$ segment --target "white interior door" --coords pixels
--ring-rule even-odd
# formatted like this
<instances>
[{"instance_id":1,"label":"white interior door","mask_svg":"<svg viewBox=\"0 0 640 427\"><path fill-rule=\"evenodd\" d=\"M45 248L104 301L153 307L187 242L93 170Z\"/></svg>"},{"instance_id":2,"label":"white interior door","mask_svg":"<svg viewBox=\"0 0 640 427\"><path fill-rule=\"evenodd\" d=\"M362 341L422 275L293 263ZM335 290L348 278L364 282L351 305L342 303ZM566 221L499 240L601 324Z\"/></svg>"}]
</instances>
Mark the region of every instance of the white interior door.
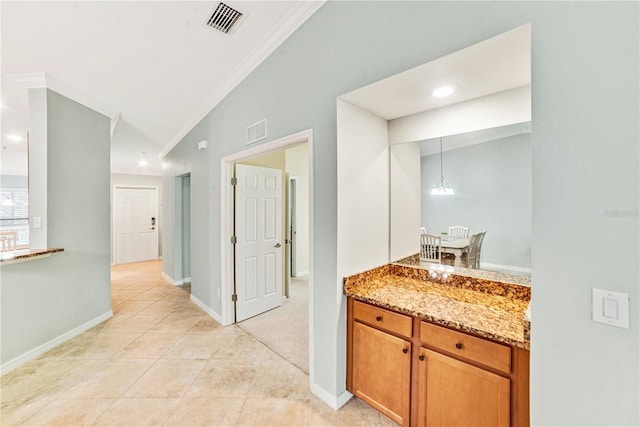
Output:
<instances>
[{"instance_id":1,"label":"white interior door","mask_svg":"<svg viewBox=\"0 0 640 427\"><path fill-rule=\"evenodd\" d=\"M236 253L235 258L236 280L236 322L241 321L279 306L282 304L282 252L284 248L282 242L282 170L237 164L236 169L237 180L235 208Z\"/></svg>"},{"instance_id":2,"label":"white interior door","mask_svg":"<svg viewBox=\"0 0 640 427\"><path fill-rule=\"evenodd\" d=\"M158 258L158 217L157 213L158 199L157 188L116 188L114 193L116 241L116 264L154 260Z\"/></svg>"}]
</instances>

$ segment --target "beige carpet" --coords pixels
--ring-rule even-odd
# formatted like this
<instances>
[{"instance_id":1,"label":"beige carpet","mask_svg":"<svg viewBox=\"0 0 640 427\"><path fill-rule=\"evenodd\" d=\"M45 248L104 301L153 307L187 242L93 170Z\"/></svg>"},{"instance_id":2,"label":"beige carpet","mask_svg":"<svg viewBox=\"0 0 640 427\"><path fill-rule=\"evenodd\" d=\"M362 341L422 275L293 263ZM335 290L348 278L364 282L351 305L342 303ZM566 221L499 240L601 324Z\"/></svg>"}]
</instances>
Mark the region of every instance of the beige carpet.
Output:
<instances>
[{"instance_id":1,"label":"beige carpet","mask_svg":"<svg viewBox=\"0 0 640 427\"><path fill-rule=\"evenodd\" d=\"M309 297L307 276L292 278L290 284L290 297L283 302L282 306L236 324L241 328L307 374L309 373L309 342L308 303Z\"/></svg>"}]
</instances>

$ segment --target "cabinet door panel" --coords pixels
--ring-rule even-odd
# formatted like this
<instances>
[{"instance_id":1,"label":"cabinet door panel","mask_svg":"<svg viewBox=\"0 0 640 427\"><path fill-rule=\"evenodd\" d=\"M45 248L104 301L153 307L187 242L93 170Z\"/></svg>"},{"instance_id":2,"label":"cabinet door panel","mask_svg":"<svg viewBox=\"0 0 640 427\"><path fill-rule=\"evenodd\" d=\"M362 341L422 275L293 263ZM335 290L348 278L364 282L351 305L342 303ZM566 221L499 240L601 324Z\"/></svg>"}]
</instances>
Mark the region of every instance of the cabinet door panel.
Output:
<instances>
[{"instance_id":1,"label":"cabinet door panel","mask_svg":"<svg viewBox=\"0 0 640 427\"><path fill-rule=\"evenodd\" d=\"M411 343L402 339L354 321L353 330L353 394L380 411L399 424L409 426L410 396L410 385Z\"/></svg>"},{"instance_id":2,"label":"cabinet door panel","mask_svg":"<svg viewBox=\"0 0 640 427\"><path fill-rule=\"evenodd\" d=\"M418 426L422 427L459 426L468 426L479 427L483 426L506 427L510 426L510 380L495 374L433 351L420 348L419 354L422 359L419 365L418 418Z\"/></svg>"}]
</instances>

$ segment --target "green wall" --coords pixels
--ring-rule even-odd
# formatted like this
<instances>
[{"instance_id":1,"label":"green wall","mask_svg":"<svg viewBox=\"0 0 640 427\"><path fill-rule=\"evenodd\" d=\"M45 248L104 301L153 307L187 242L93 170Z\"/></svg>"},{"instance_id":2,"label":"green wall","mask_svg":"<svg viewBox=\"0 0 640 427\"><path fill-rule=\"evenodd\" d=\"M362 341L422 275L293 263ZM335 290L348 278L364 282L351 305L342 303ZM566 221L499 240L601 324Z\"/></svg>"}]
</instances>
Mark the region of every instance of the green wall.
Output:
<instances>
[{"instance_id":1,"label":"green wall","mask_svg":"<svg viewBox=\"0 0 640 427\"><path fill-rule=\"evenodd\" d=\"M531 267L532 187L531 134L521 134L442 153L445 179L453 186L456 194L450 197L431 196L430 192L440 175L440 153L421 158L422 193L421 198L421 222L431 234L446 231L450 225L464 225L470 227L469 234L487 231L482 247L481 262L526 269Z\"/></svg>"},{"instance_id":2,"label":"green wall","mask_svg":"<svg viewBox=\"0 0 640 427\"><path fill-rule=\"evenodd\" d=\"M28 184L28 177L20 175L0 175L0 187L7 188L27 188Z\"/></svg>"},{"instance_id":3,"label":"green wall","mask_svg":"<svg viewBox=\"0 0 640 427\"><path fill-rule=\"evenodd\" d=\"M64 252L42 259L2 266L0 271L1 279L1 361L3 365L29 353L57 338L78 332L92 322L111 315L110 286L110 227L109 178L110 122L108 118L52 91L46 89L47 135L47 197L48 247L64 247Z\"/></svg>"},{"instance_id":4,"label":"green wall","mask_svg":"<svg viewBox=\"0 0 640 427\"><path fill-rule=\"evenodd\" d=\"M639 131L638 127L639 11L637 2L393 2L328 2L269 57L186 136L164 159L164 217L170 222L174 176L191 170L192 198L192 229L197 230L192 246L192 293L218 314L222 305L215 291L220 285L220 158L245 149L245 127L268 116L270 141L312 127L314 132L314 310L312 390L327 400L339 400L345 391L345 307L336 270L336 212L337 208L336 149L336 96L435 59L527 23L532 23L532 151L533 189L532 266L533 270L531 395L532 425L640 425L638 404L640 400L639 267ZM631 302L631 327L628 331L592 322L590 297L593 286L629 293ZM594 261L593 238L605 240L608 248L616 247L616 255ZM173 239L167 232L163 237L164 271L171 276ZM199 153L195 147L199 140L208 139L209 149Z\"/></svg>"}]
</instances>

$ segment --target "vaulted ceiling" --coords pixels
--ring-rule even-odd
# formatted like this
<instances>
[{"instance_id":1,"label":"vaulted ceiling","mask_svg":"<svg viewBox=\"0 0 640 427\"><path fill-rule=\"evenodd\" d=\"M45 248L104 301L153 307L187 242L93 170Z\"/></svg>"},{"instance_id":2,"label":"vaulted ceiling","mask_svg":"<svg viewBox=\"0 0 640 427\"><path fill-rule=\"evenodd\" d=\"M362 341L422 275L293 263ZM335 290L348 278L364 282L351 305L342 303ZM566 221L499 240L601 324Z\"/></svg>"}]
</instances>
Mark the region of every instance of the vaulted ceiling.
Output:
<instances>
[{"instance_id":1,"label":"vaulted ceiling","mask_svg":"<svg viewBox=\"0 0 640 427\"><path fill-rule=\"evenodd\" d=\"M91 1L55 2L0 1L1 25L2 115L2 173L14 173L13 169L20 169L26 152L27 112L27 87L37 81L112 118L112 172L148 174L160 174L161 164L158 154L174 144L280 44L322 5L324 1L233 1L224 2L244 15L229 35L205 25L218 5L219 1ZM144 152L149 164L143 168L137 165ZM16 140L9 136L22 136L23 141Z\"/></svg>"}]
</instances>

